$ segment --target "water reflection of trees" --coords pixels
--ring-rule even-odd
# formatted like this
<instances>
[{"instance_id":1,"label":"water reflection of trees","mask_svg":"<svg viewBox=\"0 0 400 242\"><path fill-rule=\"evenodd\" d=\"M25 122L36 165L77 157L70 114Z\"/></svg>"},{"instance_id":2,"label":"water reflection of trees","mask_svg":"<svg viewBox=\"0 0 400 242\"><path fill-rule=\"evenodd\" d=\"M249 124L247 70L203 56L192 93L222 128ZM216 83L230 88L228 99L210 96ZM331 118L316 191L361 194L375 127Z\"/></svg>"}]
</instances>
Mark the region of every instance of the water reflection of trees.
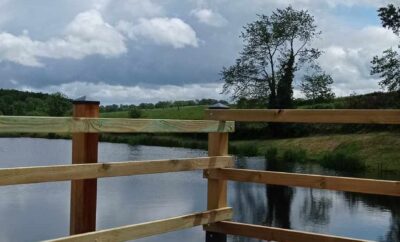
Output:
<instances>
[{"instance_id":1,"label":"water reflection of trees","mask_svg":"<svg viewBox=\"0 0 400 242\"><path fill-rule=\"evenodd\" d=\"M272 226L284 228L291 228L290 213L291 215L291 206L294 194L294 189L290 187L273 185L266 185L267 211L265 222L267 226ZM284 171L289 172L294 170L293 164L279 162L275 160L273 161L269 161L265 160L265 169L272 171Z\"/></svg>"},{"instance_id":2,"label":"water reflection of trees","mask_svg":"<svg viewBox=\"0 0 400 242\"><path fill-rule=\"evenodd\" d=\"M242 222L256 224L263 224L269 226L287 228L291 228L291 223L290 219L291 211L291 206L294 195L294 189L290 187L271 185L266 185L264 195L259 192L259 187L265 185L247 183L234 182L235 189L234 208L241 212L236 215L236 219ZM254 167L255 163L249 165L249 164L244 157L239 157L236 166L243 169L249 168L252 169L259 169L275 171L282 171L289 172L294 170L293 164L273 162L269 162L265 161L265 167ZM241 237L234 237L232 241L249 242L260 241L258 240Z\"/></svg>"},{"instance_id":3,"label":"water reflection of trees","mask_svg":"<svg viewBox=\"0 0 400 242\"><path fill-rule=\"evenodd\" d=\"M264 199L262 199L256 189L263 185L247 183L235 183L235 199L238 199L236 206L241 215L237 218L241 221L248 223L263 224L271 226L286 228L291 228L290 214L291 210L291 206L294 194L294 189L290 187L271 185L266 185ZM277 161L265 161L265 167L254 167L256 163L249 164L244 157L238 157L236 165L239 168L245 169L247 168L289 172L294 170L293 164L279 162Z\"/></svg>"},{"instance_id":4,"label":"water reflection of trees","mask_svg":"<svg viewBox=\"0 0 400 242\"><path fill-rule=\"evenodd\" d=\"M265 195L261 192L259 192L260 184L238 182L234 182L234 188L235 186L233 197L234 195L233 204L234 210L239 212L234 214L235 220L246 223L255 224L260 224L264 221L266 212L266 206ZM246 169L248 168L255 169L257 168L249 166L245 157L238 157L236 165L239 168ZM256 239L243 237L233 236L231 241L236 242L251 242L262 241Z\"/></svg>"},{"instance_id":5,"label":"water reflection of trees","mask_svg":"<svg viewBox=\"0 0 400 242\"><path fill-rule=\"evenodd\" d=\"M380 238L380 241L385 242L396 242L400 241L400 198L396 197L387 196L373 195L354 193L343 193L346 200L350 208L356 207L358 203L362 203L367 206L372 208L376 208L385 211L391 211L391 224L389 230L383 238Z\"/></svg>"},{"instance_id":6,"label":"water reflection of trees","mask_svg":"<svg viewBox=\"0 0 400 242\"><path fill-rule=\"evenodd\" d=\"M264 198L260 197L259 187L263 185L248 183L241 183L239 182L235 184L235 209L238 209L240 215L235 218L238 220L247 223L259 224L290 229L292 227L291 216L291 209L295 193L295 189L291 187L271 185L266 185ZM332 206L332 200L319 190L305 190L303 206L300 212L302 221L311 225L318 224L325 224L329 223L329 213ZM294 164L290 163L284 163L275 161L265 161L264 167L256 166L253 163L249 164L244 157L239 157L236 167L244 169L248 168L253 169L259 169L275 171L293 172L295 168ZM259 241L254 239L238 237L234 237L232 241L248 242Z\"/></svg>"},{"instance_id":7,"label":"water reflection of trees","mask_svg":"<svg viewBox=\"0 0 400 242\"><path fill-rule=\"evenodd\" d=\"M392 219L390 228L388 232L385 236L385 237L386 238L381 241L391 242L395 242L400 241L400 217L398 211L396 214L392 213Z\"/></svg>"},{"instance_id":8,"label":"water reflection of trees","mask_svg":"<svg viewBox=\"0 0 400 242\"><path fill-rule=\"evenodd\" d=\"M304 198L303 205L300 211L300 218L302 219L302 223L308 225L314 225L316 224L321 225L325 225L329 223L330 219L330 211L332 207L332 198L328 197L325 191L316 190L312 189L307 189L309 193L305 192Z\"/></svg>"},{"instance_id":9,"label":"water reflection of trees","mask_svg":"<svg viewBox=\"0 0 400 242\"><path fill-rule=\"evenodd\" d=\"M400 205L400 198L356 193L336 192L328 191L324 190L299 188L299 195L298 200L300 208L299 218L302 225L310 226L314 228L317 225L326 225L330 223L330 217L333 204L333 197L342 195L351 210L361 205L391 213L391 224L386 234L378 240L382 242L394 242L400 241ZM237 182L234 190L237 201L234 207L235 211L240 211L236 216L236 220L247 223L262 224L269 226L288 228L292 228L295 222L290 220L292 211L291 206L294 201L295 189L283 186L273 186L269 185L264 188L265 194L259 189L265 185ZM253 163L247 162L244 158L240 158L241 162L237 164L239 168L244 168L291 172L300 170L299 168L289 163L266 162L260 166L260 159ZM253 239L235 237L232 241L248 242L259 241Z\"/></svg>"}]
</instances>

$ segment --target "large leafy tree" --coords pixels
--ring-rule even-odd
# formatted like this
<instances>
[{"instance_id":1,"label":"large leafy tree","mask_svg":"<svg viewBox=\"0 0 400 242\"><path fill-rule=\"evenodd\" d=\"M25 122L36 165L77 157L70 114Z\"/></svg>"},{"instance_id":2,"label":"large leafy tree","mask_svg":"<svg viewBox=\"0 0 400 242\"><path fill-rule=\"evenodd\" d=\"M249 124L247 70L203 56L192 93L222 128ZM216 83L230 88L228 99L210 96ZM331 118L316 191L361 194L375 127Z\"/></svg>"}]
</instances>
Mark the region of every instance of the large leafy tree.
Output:
<instances>
[{"instance_id":1,"label":"large leafy tree","mask_svg":"<svg viewBox=\"0 0 400 242\"><path fill-rule=\"evenodd\" d=\"M379 75L382 79L379 84L384 88L385 88L389 91L400 91L400 56L398 52L392 48L384 51L381 57L375 56L371 62L372 64L371 75ZM383 27L391 29L396 35L400 35L400 8L396 7L392 4L390 4L385 7L383 7L378 10L379 16L381 19Z\"/></svg>"},{"instance_id":2,"label":"large leafy tree","mask_svg":"<svg viewBox=\"0 0 400 242\"><path fill-rule=\"evenodd\" d=\"M400 8L396 7L392 4L389 4L385 7L383 7L378 10L378 14L382 22L383 27L385 27L391 29L394 33L399 34L400 28Z\"/></svg>"},{"instance_id":3,"label":"large leafy tree","mask_svg":"<svg viewBox=\"0 0 400 242\"><path fill-rule=\"evenodd\" d=\"M263 101L270 108L288 108L292 107L293 85L294 73L307 64L313 63L320 55L320 50L310 47L310 42L320 34L314 22L314 17L305 10L296 10L289 6L284 9L278 9L269 16L263 15L259 15L257 20L245 26L241 36L244 41L244 47L234 65L223 68L222 77L224 84L223 92L232 94L233 100L239 100L240 98L255 99Z\"/></svg>"}]
</instances>

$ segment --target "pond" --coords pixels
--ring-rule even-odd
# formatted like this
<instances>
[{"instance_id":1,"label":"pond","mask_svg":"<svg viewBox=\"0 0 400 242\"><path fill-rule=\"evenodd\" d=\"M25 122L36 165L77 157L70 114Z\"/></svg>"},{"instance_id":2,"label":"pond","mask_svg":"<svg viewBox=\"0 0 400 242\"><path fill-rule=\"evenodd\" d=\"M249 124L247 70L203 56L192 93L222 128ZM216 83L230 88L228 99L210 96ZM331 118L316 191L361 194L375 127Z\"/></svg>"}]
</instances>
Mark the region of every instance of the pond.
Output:
<instances>
[{"instance_id":1,"label":"pond","mask_svg":"<svg viewBox=\"0 0 400 242\"><path fill-rule=\"evenodd\" d=\"M229 204L234 208L234 221L266 225L380 241L400 241L400 199L396 198L312 189L268 186L257 184L229 182ZM206 210L206 180L202 178L202 171L146 175L99 179L98 192L97 229L101 229L165 218ZM0 241L39 241L68 235L69 225L69 198L70 186L68 181L51 183L5 186L0 188ZM71 140L54 140L30 138L0 138L0 168L10 167L69 164L71 160ZM180 148L171 148L143 146L132 146L124 144L100 143L99 150L99 160L104 162L119 161L198 157L207 155L206 151ZM166 241L204 241L204 233L201 227L189 229L137 240L141 242ZM262 157L237 158L238 167L264 170L269 167ZM314 172L312 167L302 167L296 166L289 169L304 172ZM229 237L229 241L258 241L258 240L235 237Z\"/></svg>"}]
</instances>

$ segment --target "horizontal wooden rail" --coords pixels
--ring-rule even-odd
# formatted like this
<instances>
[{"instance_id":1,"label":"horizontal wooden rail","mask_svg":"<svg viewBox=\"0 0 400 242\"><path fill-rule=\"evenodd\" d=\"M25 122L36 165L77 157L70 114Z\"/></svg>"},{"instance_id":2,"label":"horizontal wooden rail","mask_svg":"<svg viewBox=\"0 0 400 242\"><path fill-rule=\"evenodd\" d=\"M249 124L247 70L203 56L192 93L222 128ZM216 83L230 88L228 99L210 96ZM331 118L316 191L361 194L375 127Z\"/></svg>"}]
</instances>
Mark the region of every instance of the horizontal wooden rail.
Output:
<instances>
[{"instance_id":1,"label":"horizontal wooden rail","mask_svg":"<svg viewBox=\"0 0 400 242\"><path fill-rule=\"evenodd\" d=\"M169 232L193 227L216 222L226 220L230 220L232 217L232 208L221 208L199 213L176 217L144 223L119 227L77 235L52 240L48 240L48 242L82 242L105 241L110 241L115 242L132 240Z\"/></svg>"},{"instance_id":2,"label":"horizontal wooden rail","mask_svg":"<svg viewBox=\"0 0 400 242\"><path fill-rule=\"evenodd\" d=\"M48 182L85 179L107 177L124 176L146 174L169 172L187 171L192 170L228 167L233 165L233 159L229 156L217 156L213 157L208 157L192 158L168 160L138 161L115 162L109 163L102 163L80 164L69 165L47 166L10 168L0 169L0 185L27 184L31 183Z\"/></svg>"},{"instance_id":3,"label":"horizontal wooden rail","mask_svg":"<svg viewBox=\"0 0 400 242\"><path fill-rule=\"evenodd\" d=\"M82 118L60 117L38 117L16 116L0 116L0 133L16 132L21 133L98 133L102 132L109 133L187 133L231 132L234 132L234 122L223 122L211 120L183 120L161 119L136 119L114 118Z\"/></svg>"},{"instance_id":4,"label":"horizontal wooden rail","mask_svg":"<svg viewBox=\"0 0 400 242\"><path fill-rule=\"evenodd\" d=\"M279 122L302 123L338 123L361 124L400 124L400 110L360 110L338 109L334 110L330 109L321 109L317 110L307 109L243 109L218 110L211 109L206 111L207 118L212 120L229 121L268 122Z\"/></svg>"},{"instance_id":5,"label":"horizontal wooden rail","mask_svg":"<svg viewBox=\"0 0 400 242\"><path fill-rule=\"evenodd\" d=\"M353 178L329 176L317 175L301 174L278 172L241 169L224 168L205 171L205 177L213 179L220 179L244 182L251 182L275 185L294 186L334 190L372 194L400 196L400 182L396 181L391 181L368 179Z\"/></svg>"},{"instance_id":6,"label":"horizontal wooden rail","mask_svg":"<svg viewBox=\"0 0 400 242\"><path fill-rule=\"evenodd\" d=\"M255 238L263 240L271 241L288 242L300 241L309 242L367 242L366 240L362 240L328 235L319 234L315 233L292 230L270 227L240 223L235 222L223 221L204 226L204 229L207 231L241 236Z\"/></svg>"}]
</instances>

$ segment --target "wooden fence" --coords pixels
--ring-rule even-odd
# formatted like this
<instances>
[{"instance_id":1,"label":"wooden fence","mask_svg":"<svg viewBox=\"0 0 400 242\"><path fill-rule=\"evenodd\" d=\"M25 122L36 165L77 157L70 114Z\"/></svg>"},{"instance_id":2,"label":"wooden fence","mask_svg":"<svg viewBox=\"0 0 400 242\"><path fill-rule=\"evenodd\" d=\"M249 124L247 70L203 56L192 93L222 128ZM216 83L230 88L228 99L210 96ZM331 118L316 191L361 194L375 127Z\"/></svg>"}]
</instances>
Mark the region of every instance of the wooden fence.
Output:
<instances>
[{"instance_id":1,"label":"wooden fence","mask_svg":"<svg viewBox=\"0 0 400 242\"><path fill-rule=\"evenodd\" d=\"M400 182L390 181L289 173L238 169L233 168L233 159L228 154L228 132L234 132L234 121L334 123L400 124L400 111L396 110L206 110L206 119L201 121L181 120L98 119L99 102L74 102L74 114L72 118L28 117L14 117L0 116L0 132L32 133L65 132L73 134L72 165L32 167L24 167L0 169L0 185L10 185L71 180L71 203L70 236L49 241L125 241L202 225L206 233L206 242L225 242L228 234L285 242L299 241L344 242L364 241L355 239L255 225L231 222L233 210L227 206L227 180L289 186L294 186L396 196L400 196ZM96 212L97 178L184 171L204 170L204 177L208 179L207 210L202 212L144 223L96 231ZM97 163L98 137L99 132L116 133L129 133L144 132L153 133L163 132L208 133L208 157L165 160L141 161L133 161Z\"/></svg>"},{"instance_id":2,"label":"wooden fence","mask_svg":"<svg viewBox=\"0 0 400 242\"><path fill-rule=\"evenodd\" d=\"M203 175L209 179L224 181L229 180L243 182L250 182L275 185L302 187L374 194L396 196L400 196L400 181L393 181L339 177L317 175L251 170L228 168L220 168L206 171ZM362 124L400 124L400 110L301 110L297 109L285 110L271 110L254 109L250 110L238 109L233 109L229 110L206 110L206 119L220 121L263 122L296 123L329 123L333 124L337 123ZM283 242L291 242L295 241L308 242L359 242L363 240L284 229L271 227L225 221L221 221L203 227L207 231L219 234L229 234L255 238L263 240L267 240Z\"/></svg>"}]
</instances>

